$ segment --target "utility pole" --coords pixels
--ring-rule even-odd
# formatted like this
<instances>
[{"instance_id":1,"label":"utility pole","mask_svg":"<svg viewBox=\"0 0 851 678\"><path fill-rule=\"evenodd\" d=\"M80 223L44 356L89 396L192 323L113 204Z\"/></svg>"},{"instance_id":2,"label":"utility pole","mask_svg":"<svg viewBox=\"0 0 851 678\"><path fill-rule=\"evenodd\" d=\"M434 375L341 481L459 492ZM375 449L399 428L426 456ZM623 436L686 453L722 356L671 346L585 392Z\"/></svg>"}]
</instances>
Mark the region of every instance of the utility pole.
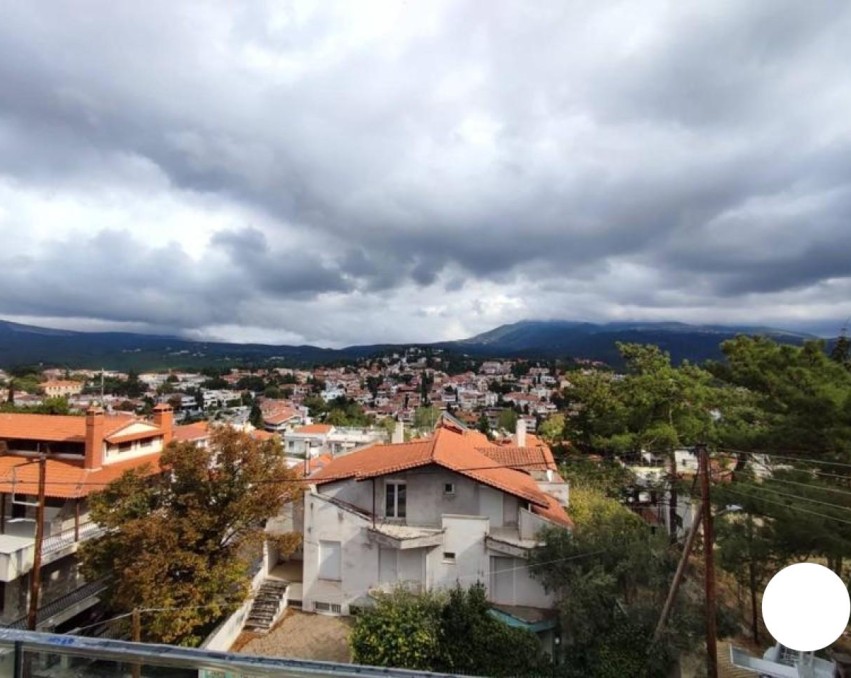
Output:
<instances>
[{"instance_id":1,"label":"utility pole","mask_svg":"<svg viewBox=\"0 0 851 678\"><path fill-rule=\"evenodd\" d=\"M46 479L46 454L42 451L39 456L38 504L37 509L34 558L33 556L33 566L30 579L30 597L28 615L28 628L31 632L36 630L41 583L41 572L42 548L44 533L44 522Z\"/></svg>"},{"instance_id":2,"label":"utility pole","mask_svg":"<svg viewBox=\"0 0 851 678\"><path fill-rule=\"evenodd\" d=\"M137 643L141 641L141 625L140 612L139 608L135 608L132 612L132 641ZM138 663L134 663L132 667L132 678L140 678L141 674L141 665Z\"/></svg>"},{"instance_id":3,"label":"utility pole","mask_svg":"<svg viewBox=\"0 0 851 678\"><path fill-rule=\"evenodd\" d=\"M717 678L717 655L716 600L714 562L714 544L713 523L710 499L710 463L708 450L704 444L696 445L699 458L701 474L702 506L704 529L705 585L707 669L707 678Z\"/></svg>"},{"instance_id":4,"label":"utility pole","mask_svg":"<svg viewBox=\"0 0 851 678\"><path fill-rule=\"evenodd\" d=\"M660 638L665 626L678 590L682 580L685 570L701 521L703 514L703 504L698 504L695 510L695 514L693 520L684 548L682 555L680 560L658 623L653 636L653 642L656 643Z\"/></svg>"}]
</instances>

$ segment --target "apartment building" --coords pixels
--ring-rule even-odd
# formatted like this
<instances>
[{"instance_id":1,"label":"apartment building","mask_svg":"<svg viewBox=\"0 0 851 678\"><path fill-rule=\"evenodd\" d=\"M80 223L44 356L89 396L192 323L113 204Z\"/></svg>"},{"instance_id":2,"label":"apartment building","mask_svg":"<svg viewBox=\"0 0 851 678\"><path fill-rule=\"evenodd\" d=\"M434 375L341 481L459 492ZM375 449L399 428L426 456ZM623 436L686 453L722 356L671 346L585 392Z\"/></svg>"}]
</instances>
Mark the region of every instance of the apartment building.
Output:
<instances>
[{"instance_id":1,"label":"apartment building","mask_svg":"<svg viewBox=\"0 0 851 678\"><path fill-rule=\"evenodd\" d=\"M153 472L158 472L159 455L174 435L172 408L164 404L155 408L153 421L145 421L126 414L108 415L99 407L91 407L84 416L67 416L24 414L0 414L0 625L22 626L29 604L29 586L34 560L40 453L46 454L44 534L41 552L41 596L38 621L40 630L54 628L95 604L104 586L98 582L85 582L78 571L76 553L81 542L100 535L100 529L89 517L88 495L103 488L127 470L145 465Z\"/></svg>"}]
</instances>

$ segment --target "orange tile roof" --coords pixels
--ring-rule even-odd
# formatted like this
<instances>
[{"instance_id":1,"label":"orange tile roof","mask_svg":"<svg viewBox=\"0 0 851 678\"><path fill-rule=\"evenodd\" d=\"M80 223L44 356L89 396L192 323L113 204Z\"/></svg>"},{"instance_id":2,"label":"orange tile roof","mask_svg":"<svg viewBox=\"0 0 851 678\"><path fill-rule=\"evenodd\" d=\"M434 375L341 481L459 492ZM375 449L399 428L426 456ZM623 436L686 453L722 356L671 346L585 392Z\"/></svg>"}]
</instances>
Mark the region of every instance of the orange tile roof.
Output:
<instances>
[{"instance_id":1,"label":"orange tile roof","mask_svg":"<svg viewBox=\"0 0 851 678\"><path fill-rule=\"evenodd\" d=\"M86 424L86 416L51 415L15 413L0 414L0 438L40 440L48 442L85 442ZM130 415L122 415L104 415L104 436L108 437L138 419Z\"/></svg>"},{"instance_id":2,"label":"orange tile roof","mask_svg":"<svg viewBox=\"0 0 851 678\"><path fill-rule=\"evenodd\" d=\"M179 442L200 440L208 437L209 433L209 427L207 421L202 421L190 424L175 426L173 430L173 440Z\"/></svg>"},{"instance_id":3,"label":"orange tile roof","mask_svg":"<svg viewBox=\"0 0 851 678\"><path fill-rule=\"evenodd\" d=\"M260 441L264 441L274 439L279 439L278 433L275 433L257 429L254 429L250 434L253 438Z\"/></svg>"},{"instance_id":4,"label":"orange tile roof","mask_svg":"<svg viewBox=\"0 0 851 678\"><path fill-rule=\"evenodd\" d=\"M318 485L345 479L363 480L432 464L446 468L485 484L528 501L540 509L544 517L560 516L561 524L569 524L569 519L565 511L554 498L543 492L529 475L504 466L476 449L479 438L450 425L442 424L432 438L399 444L383 445L374 445L336 459L313 475L311 480Z\"/></svg>"},{"instance_id":5,"label":"orange tile roof","mask_svg":"<svg viewBox=\"0 0 851 678\"><path fill-rule=\"evenodd\" d=\"M278 401L264 401L261 405L261 411L264 421L272 425L278 425L284 423L288 420L299 417L299 412L285 403Z\"/></svg>"},{"instance_id":6,"label":"orange tile roof","mask_svg":"<svg viewBox=\"0 0 851 678\"><path fill-rule=\"evenodd\" d=\"M109 483L118 478L127 470L149 464L151 473L159 472L160 452L150 455L108 465L96 470L87 470L83 468L83 461L68 461L48 458L46 464L46 496L57 498L73 498L84 497L92 492L102 489ZM12 455L0 456L0 492L38 495L38 464L35 459Z\"/></svg>"},{"instance_id":7,"label":"orange tile roof","mask_svg":"<svg viewBox=\"0 0 851 678\"><path fill-rule=\"evenodd\" d=\"M294 430L294 434L327 434L333 429L333 425L323 424L310 424L298 428Z\"/></svg>"},{"instance_id":8,"label":"orange tile roof","mask_svg":"<svg viewBox=\"0 0 851 678\"><path fill-rule=\"evenodd\" d=\"M476 448L481 452L498 463L523 471L546 470L557 470L557 466L554 460L552 453L548 448L542 447L491 446L484 448Z\"/></svg>"}]
</instances>

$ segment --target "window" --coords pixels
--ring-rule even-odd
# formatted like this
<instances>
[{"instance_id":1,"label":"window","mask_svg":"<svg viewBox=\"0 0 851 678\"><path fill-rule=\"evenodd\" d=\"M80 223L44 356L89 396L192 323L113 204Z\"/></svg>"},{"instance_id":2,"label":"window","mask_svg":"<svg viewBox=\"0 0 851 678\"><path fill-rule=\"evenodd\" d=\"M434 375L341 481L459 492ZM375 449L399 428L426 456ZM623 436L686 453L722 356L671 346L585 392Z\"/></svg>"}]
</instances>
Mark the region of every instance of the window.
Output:
<instances>
[{"instance_id":1,"label":"window","mask_svg":"<svg viewBox=\"0 0 851 678\"><path fill-rule=\"evenodd\" d=\"M455 563L456 557L456 556L455 552L444 552L443 554L443 558L444 562L451 563Z\"/></svg>"},{"instance_id":2,"label":"window","mask_svg":"<svg viewBox=\"0 0 851 678\"><path fill-rule=\"evenodd\" d=\"M447 495L454 495L455 493L455 484L450 482L451 483L445 483L444 486L444 494Z\"/></svg>"},{"instance_id":3,"label":"window","mask_svg":"<svg viewBox=\"0 0 851 678\"><path fill-rule=\"evenodd\" d=\"M406 485L404 481L387 481L386 486L385 518L406 518Z\"/></svg>"},{"instance_id":4,"label":"window","mask_svg":"<svg viewBox=\"0 0 851 678\"><path fill-rule=\"evenodd\" d=\"M341 581L341 542L335 541L319 541L319 578L329 580Z\"/></svg>"}]
</instances>

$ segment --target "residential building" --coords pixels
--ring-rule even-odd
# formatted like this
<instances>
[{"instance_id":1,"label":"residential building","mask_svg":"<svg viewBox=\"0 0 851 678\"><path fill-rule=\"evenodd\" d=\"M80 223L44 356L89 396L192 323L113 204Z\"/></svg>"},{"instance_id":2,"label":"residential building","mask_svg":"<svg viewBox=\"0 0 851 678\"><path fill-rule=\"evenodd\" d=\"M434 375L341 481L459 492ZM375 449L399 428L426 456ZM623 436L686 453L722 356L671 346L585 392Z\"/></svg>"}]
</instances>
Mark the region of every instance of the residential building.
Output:
<instances>
[{"instance_id":1,"label":"residential building","mask_svg":"<svg viewBox=\"0 0 851 678\"><path fill-rule=\"evenodd\" d=\"M303 609L349 615L353 608L370 603L369 592L398 585L427 590L484 582L494 608L521 624L548 634L554 628L553 599L529 573L525 558L537 544L541 528L555 526L569 530L573 524L567 514L568 486L557 474L549 448L528 446L522 430L509 445L497 445L482 434L443 418L431 438L387 445L374 445L337 458L310 476L311 487L304 497Z\"/></svg>"},{"instance_id":2,"label":"residential building","mask_svg":"<svg viewBox=\"0 0 851 678\"><path fill-rule=\"evenodd\" d=\"M49 380L40 385L44 391L46 396L51 397L66 397L78 394L82 391L83 386L83 382L70 380Z\"/></svg>"},{"instance_id":3,"label":"residential building","mask_svg":"<svg viewBox=\"0 0 851 678\"><path fill-rule=\"evenodd\" d=\"M39 628L52 628L95 604L104 586L99 582L84 582L77 568L76 552L81 542L100 534L100 528L89 519L88 494L104 487L127 470L145 465L153 472L157 471L160 453L173 436L173 415L168 404L155 407L153 422L143 421L129 415L108 415L99 407L91 407L84 416L66 416L23 414L0 414L0 624L21 626L29 605L29 582L34 560L40 452L46 454L44 536L41 553L41 592Z\"/></svg>"},{"instance_id":4,"label":"residential building","mask_svg":"<svg viewBox=\"0 0 851 678\"><path fill-rule=\"evenodd\" d=\"M264 399L260 404L264 429L271 432L283 432L305 423L305 415L302 409L296 409L287 401L272 399Z\"/></svg>"}]
</instances>

